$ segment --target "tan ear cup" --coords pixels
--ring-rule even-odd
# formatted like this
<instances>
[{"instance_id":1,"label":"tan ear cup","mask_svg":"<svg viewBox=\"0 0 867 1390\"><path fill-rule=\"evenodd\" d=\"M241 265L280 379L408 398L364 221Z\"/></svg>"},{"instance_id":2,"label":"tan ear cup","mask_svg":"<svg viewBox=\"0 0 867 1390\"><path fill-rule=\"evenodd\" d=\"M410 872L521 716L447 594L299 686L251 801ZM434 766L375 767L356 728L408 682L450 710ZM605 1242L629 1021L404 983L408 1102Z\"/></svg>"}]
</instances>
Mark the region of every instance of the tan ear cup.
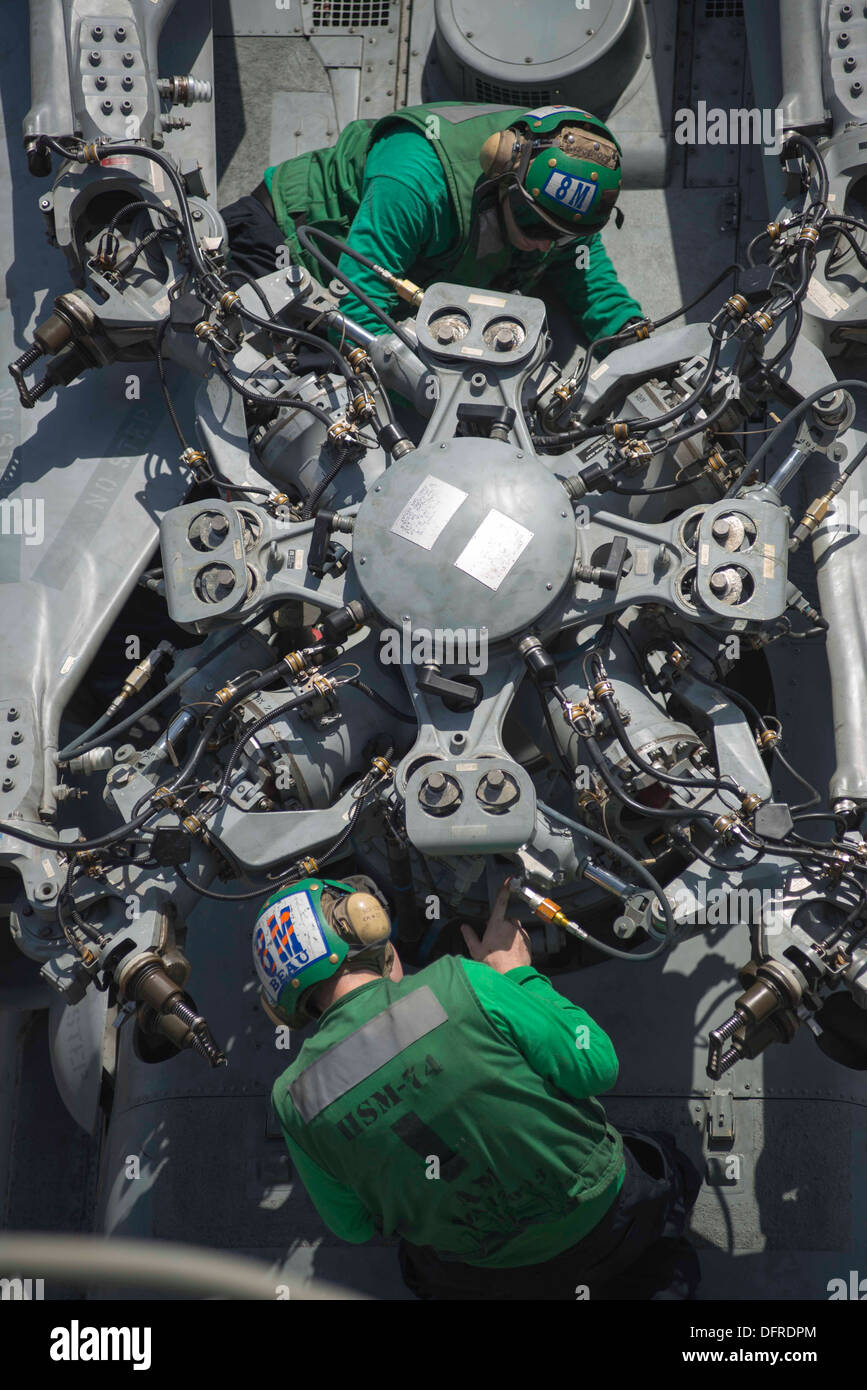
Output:
<instances>
[{"instance_id":1,"label":"tan ear cup","mask_svg":"<svg viewBox=\"0 0 867 1390\"><path fill-rule=\"evenodd\" d=\"M480 154L480 164L485 174L492 179L501 176L514 166L522 141L513 129L493 133L483 144Z\"/></svg>"},{"instance_id":2,"label":"tan ear cup","mask_svg":"<svg viewBox=\"0 0 867 1390\"><path fill-rule=\"evenodd\" d=\"M390 923L388 915L383 906L374 895L363 892L355 892L346 898L340 908L340 916L345 915L345 919L358 941L366 945L378 944L387 939L390 932Z\"/></svg>"}]
</instances>

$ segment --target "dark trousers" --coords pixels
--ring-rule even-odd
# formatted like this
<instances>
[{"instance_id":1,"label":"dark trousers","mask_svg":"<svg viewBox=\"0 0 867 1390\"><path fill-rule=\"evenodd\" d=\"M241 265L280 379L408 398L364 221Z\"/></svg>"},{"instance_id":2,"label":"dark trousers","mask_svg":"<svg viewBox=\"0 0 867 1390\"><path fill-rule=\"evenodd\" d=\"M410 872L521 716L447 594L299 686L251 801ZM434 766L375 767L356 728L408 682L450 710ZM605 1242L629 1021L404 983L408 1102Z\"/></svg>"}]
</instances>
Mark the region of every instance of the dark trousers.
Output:
<instances>
[{"instance_id":1,"label":"dark trousers","mask_svg":"<svg viewBox=\"0 0 867 1390\"><path fill-rule=\"evenodd\" d=\"M573 1300L589 1297L590 1301L686 1299L693 1295L701 1277L697 1254L682 1233L701 1186L700 1173L666 1133L623 1130L626 1176L617 1200L594 1229L576 1245L545 1263L509 1268L483 1268L441 1258L432 1249L401 1242L398 1254L406 1286L420 1299L457 1300Z\"/></svg>"},{"instance_id":2,"label":"dark trousers","mask_svg":"<svg viewBox=\"0 0 867 1390\"><path fill-rule=\"evenodd\" d=\"M245 196L220 210L226 224L231 254L230 269L238 270L255 279L272 273L279 268L278 261L279 248L285 244L284 235L273 215L273 206L263 182L254 194Z\"/></svg>"}]
</instances>

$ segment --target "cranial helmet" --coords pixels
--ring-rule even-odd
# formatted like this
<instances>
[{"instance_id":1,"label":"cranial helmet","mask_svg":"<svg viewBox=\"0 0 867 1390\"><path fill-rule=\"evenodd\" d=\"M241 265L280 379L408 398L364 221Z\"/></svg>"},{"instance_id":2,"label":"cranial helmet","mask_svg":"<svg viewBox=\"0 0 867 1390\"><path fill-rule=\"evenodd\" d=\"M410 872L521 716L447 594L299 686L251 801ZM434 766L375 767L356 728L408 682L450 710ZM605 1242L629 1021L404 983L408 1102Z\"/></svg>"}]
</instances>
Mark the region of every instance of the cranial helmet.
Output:
<instances>
[{"instance_id":1,"label":"cranial helmet","mask_svg":"<svg viewBox=\"0 0 867 1390\"><path fill-rule=\"evenodd\" d=\"M487 178L499 184L501 200L516 210L528 206L559 244L604 227L614 209L621 186L621 149L605 123L586 111L560 105L529 112L504 131L495 132L483 145L479 158Z\"/></svg>"},{"instance_id":2,"label":"cranial helmet","mask_svg":"<svg viewBox=\"0 0 867 1390\"><path fill-rule=\"evenodd\" d=\"M340 881L306 877L279 890L266 901L256 920L253 933L253 955L263 1009L274 1023L302 1028L315 1014L313 1007L314 988L344 969L373 971L388 976L395 954L389 940L390 924L386 901L372 879L357 874Z\"/></svg>"}]
</instances>

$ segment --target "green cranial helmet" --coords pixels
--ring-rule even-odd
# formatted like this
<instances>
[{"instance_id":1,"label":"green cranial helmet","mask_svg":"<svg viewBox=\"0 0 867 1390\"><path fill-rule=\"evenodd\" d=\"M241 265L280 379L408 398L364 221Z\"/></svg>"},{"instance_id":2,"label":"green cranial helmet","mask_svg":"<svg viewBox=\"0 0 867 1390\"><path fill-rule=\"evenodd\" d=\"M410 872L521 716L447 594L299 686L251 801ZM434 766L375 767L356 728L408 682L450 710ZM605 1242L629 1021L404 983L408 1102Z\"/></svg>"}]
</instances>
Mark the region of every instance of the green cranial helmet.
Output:
<instances>
[{"instance_id":1,"label":"green cranial helmet","mask_svg":"<svg viewBox=\"0 0 867 1390\"><path fill-rule=\"evenodd\" d=\"M586 111L561 105L528 112L508 129L494 134L484 144L479 161L489 178L500 182L502 193L512 204L532 209L539 221L556 234L554 240L564 242L604 227L615 206L622 183L620 146L604 122Z\"/></svg>"},{"instance_id":2,"label":"green cranial helmet","mask_svg":"<svg viewBox=\"0 0 867 1390\"><path fill-rule=\"evenodd\" d=\"M256 920L253 933L253 954L263 1008L274 1023L301 1028L315 1015L312 1008L314 989L343 969L362 969L388 975L395 954L389 942L390 924L386 901L373 881L359 874L337 881L308 877L281 888L265 902Z\"/></svg>"}]
</instances>

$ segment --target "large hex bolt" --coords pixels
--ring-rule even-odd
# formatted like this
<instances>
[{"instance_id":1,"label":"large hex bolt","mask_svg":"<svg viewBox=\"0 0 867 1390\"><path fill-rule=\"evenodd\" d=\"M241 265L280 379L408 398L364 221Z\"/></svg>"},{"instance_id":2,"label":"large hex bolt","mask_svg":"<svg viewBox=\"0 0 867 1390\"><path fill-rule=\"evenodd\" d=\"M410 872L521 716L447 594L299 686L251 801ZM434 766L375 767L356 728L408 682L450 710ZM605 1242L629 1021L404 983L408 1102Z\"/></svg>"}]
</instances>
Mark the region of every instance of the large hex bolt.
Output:
<instances>
[{"instance_id":1,"label":"large hex bolt","mask_svg":"<svg viewBox=\"0 0 867 1390\"><path fill-rule=\"evenodd\" d=\"M428 776L422 784L418 794L420 803L430 814L443 816L453 813L460 804L462 797L460 785L456 779L447 774L435 771Z\"/></svg>"},{"instance_id":2,"label":"large hex bolt","mask_svg":"<svg viewBox=\"0 0 867 1390\"><path fill-rule=\"evenodd\" d=\"M520 793L516 780L500 768L493 768L480 779L477 786L476 797L487 809L498 812L506 810L519 799Z\"/></svg>"}]
</instances>

